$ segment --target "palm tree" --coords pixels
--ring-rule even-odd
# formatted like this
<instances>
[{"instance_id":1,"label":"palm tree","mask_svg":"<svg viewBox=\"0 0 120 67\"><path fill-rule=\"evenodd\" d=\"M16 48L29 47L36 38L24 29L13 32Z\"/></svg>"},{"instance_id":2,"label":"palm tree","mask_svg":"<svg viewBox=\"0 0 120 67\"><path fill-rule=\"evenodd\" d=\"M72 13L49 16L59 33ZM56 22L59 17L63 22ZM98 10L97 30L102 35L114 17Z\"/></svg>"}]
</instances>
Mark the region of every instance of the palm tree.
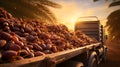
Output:
<instances>
[{"instance_id":1,"label":"palm tree","mask_svg":"<svg viewBox=\"0 0 120 67\"><path fill-rule=\"evenodd\" d=\"M108 21L107 22L106 27L108 27L108 29L109 35L111 40L119 40L120 38L120 9L117 10L113 12L107 17Z\"/></svg>"},{"instance_id":2,"label":"palm tree","mask_svg":"<svg viewBox=\"0 0 120 67\"><path fill-rule=\"evenodd\" d=\"M119 6L120 5L120 1L115 1L108 6L110 7Z\"/></svg>"},{"instance_id":3,"label":"palm tree","mask_svg":"<svg viewBox=\"0 0 120 67\"><path fill-rule=\"evenodd\" d=\"M120 30L119 32L120 28L120 9L119 9L115 11L114 11L107 17L108 21L107 22L106 27L108 27L109 35L110 39L113 40L117 40L117 42L120 38ZM111 7L120 6L120 1L115 1L108 6Z\"/></svg>"},{"instance_id":4,"label":"palm tree","mask_svg":"<svg viewBox=\"0 0 120 67\"><path fill-rule=\"evenodd\" d=\"M120 9L119 9L115 11L114 11L107 17L108 21L107 20L106 26L108 29L109 35L109 39L112 40L120 40L120 30L119 32L120 28ZM120 6L120 1L118 0L113 0L113 2L107 7L111 8L110 7ZM95 2L99 0L97 0L95 1L93 0Z\"/></svg>"},{"instance_id":5,"label":"palm tree","mask_svg":"<svg viewBox=\"0 0 120 67\"><path fill-rule=\"evenodd\" d=\"M9 12L14 16L18 18L33 19L40 19L42 21L56 22L56 19L54 15L50 10L48 7L58 8L61 7L60 5L56 3L49 0L0 0L0 7L2 7Z\"/></svg>"}]
</instances>

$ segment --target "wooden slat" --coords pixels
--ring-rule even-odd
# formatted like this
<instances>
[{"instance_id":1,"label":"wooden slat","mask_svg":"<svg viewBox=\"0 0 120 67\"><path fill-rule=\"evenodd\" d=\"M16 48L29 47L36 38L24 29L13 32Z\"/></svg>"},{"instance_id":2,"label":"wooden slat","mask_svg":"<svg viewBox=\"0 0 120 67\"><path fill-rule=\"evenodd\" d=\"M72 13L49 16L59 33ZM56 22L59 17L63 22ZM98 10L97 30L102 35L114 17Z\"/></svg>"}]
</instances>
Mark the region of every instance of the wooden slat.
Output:
<instances>
[{"instance_id":1,"label":"wooden slat","mask_svg":"<svg viewBox=\"0 0 120 67\"><path fill-rule=\"evenodd\" d=\"M36 57L22 60L15 61L8 63L0 64L0 67L34 67L36 66L30 63L38 64L44 60L45 58L45 56L38 56L40 57Z\"/></svg>"},{"instance_id":2,"label":"wooden slat","mask_svg":"<svg viewBox=\"0 0 120 67\"><path fill-rule=\"evenodd\" d=\"M93 48L99 46L100 43L96 43L94 44L89 45L82 47L81 47L74 49L64 51L52 54L48 54L47 57L48 58L50 58L48 59L55 62L55 64L57 64L64 61L76 56L85 52L88 50Z\"/></svg>"}]
</instances>

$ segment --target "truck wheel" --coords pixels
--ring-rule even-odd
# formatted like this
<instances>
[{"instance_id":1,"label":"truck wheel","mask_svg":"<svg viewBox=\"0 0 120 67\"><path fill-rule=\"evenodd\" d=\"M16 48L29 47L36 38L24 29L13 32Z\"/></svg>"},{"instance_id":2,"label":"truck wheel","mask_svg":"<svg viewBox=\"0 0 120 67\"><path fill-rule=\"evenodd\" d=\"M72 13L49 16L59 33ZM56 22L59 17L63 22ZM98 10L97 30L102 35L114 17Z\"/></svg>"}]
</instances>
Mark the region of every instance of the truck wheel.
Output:
<instances>
[{"instance_id":1,"label":"truck wheel","mask_svg":"<svg viewBox=\"0 0 120 67\"><path fill-rule=\"evenodd\" d=\"M83 63L78 61L67 61L65 62L64 62L56 66L57 67L84 67Z\"/></svg>"},{"instance_id":2,"label":"truck wheel","mask_svg":"<svg viewBox=\"0 0 120 67\"><path fill-rule=\"evenodd\" d=\"M74 61L70 61L69 64L70 65L66 67L84 67L84 66L82 62Z\"/></svg>"},{"instance_id":3,"label":"truck wheel","mask_svg":"<svg viewBox=\"0 0 120 67\"><path fill-rule=\"evenodd\" d=\"M104 46L104 51L103 55L102 62L105 62L107 53L107 48L108 47Z\"/></svg>"},{"instance_id":4,"label":"truck wheel","mask_svg":"<svg viewBox=\"0 0 120 67\"><path fill-rule=\"evenodd\" d=\"M97 65L97 61L96 58L93 58L91 63L90 66L91 67L97 67L98 63Z\"/></svg>"},{"instance_id":5,"label":"truck wheel","mask_svg":"<svg viewBox=\"0 0 120 67\"><path fill-rule=\"evenodd\" d=\"M98 63L97 56L96 52L92 52L90 56L89 57L87 67L98 67Z\"/></svg>"}]
</instances>

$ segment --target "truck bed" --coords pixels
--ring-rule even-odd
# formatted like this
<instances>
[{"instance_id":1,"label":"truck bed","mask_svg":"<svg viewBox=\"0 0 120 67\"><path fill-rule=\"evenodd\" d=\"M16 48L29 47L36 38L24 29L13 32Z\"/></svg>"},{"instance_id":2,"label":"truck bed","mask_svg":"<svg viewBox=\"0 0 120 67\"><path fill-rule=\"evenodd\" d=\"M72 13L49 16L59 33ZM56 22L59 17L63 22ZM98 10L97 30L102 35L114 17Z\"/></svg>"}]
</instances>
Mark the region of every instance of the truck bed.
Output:
<instances>
[{"instance_id":1,"label":"truck bed","mask_svg":"<svg viewBox=\"0 0 120 67\"><path fill-rule=\"evenodd\" d=\"M64 61L76 56L85 52L89 50L97 47L100 46L100 43L95 43L93 44L92 44L85 46L73 49L63 51L51 54L47 54L42 56L32 58L16 61L15 61L8 63L0 64L0 67L40 67L38 66L43 67L54 67L55 64L58 64Z\"/></svg>"}]
</instances>

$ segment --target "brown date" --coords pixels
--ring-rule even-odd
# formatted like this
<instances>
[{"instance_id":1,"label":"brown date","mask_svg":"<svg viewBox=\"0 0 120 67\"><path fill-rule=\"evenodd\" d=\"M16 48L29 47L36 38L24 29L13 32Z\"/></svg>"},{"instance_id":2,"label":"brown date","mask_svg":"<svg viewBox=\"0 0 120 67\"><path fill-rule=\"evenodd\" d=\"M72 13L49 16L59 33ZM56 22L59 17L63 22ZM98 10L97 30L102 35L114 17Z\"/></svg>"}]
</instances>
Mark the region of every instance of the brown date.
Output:
<instances>
[{"instance_id":1,"label":"brown date","mask_svg":"<svg viewBox=\"0 0 120 67\"><path fill-rule=\"evenodd\" d=\"M18 60L22 60L25 59L21 56L17 56L16 59Z\"/></svg>"},{"instance_id":2,"label":"brown date","mask_svg":"<svg viewBox=\"0 0 120 67\"><path fill-rule=\"evenodd\" d=\"M30 49L26 46L23 48L29 53L30 53Z\"/></svg>"},{"instance_id":3,"label":"brown date","mask_svg":"<svg viewBox=\"0 0 120 67\"><path fill-rule=\"evenodd\" d=\"M0 60L2 57L2 53L0 51Z\"/></svg>"},{"instance_id":4,"label":"brown date","mask_svg":"<svg viewBox=\"0 0 120 67\"><path fill-rule=\"evenodd\" d=\"M33 48L39 51L42 51L44 49L42 47L35 43L33 44Z\"/></svg>"},{"instance_id":5,"label":"brown date","mask_svg":"<svg viewBox=\"0 0 120 67\"><path fill-rule=\"evenodd\" d=\"M9 32L10 32L10 28L7 26L5 26L3 30Z\"/></svg>"},{"instance_id":6,"label":"brown date","mask_svg":"<svg viewBox=\"0 0 120 67\"><path fill-rule=\"evenodd\" d=\"M0 18L1 23L6 22L8 21L4 18Z\"/></svg>"},{"instance_id":7,"label":"brown date","mask_svg":"<svg viewBox=\"0 0 120 67\"><path fill-rule=\"evenodd\" d=\"M44 44L39 45L44 49L46 49L46 45Z\"/></svg>"},{"instance_id":8,"label":"brown date","mask_svg":"<svg viewBox=\"0 0 120 67\"><path fill-rule=\"evenodd\" d=\"M18 53L17 52L12 50L7 50L9 51L4 51L2 54L2 58L3 60L14 59L16 57Z\"/></svg>"},{"instance_id":9,"label":"brown date","mask_svg":"<svg viewBox=\"0 0 120 67\"><path fill-rule=\"evenodd\" d=\"M33 46L31 45L26 45L29 49L33 49Z\"/></svg>"},{"instance_id":10,"label":"brown date","mask_svg":"<svg viewBox=\"0 0 120 67\"><path fill-rule=\"evenodd\" d=\"M27 57L27 58L31 58L35 56L34 53L30 52Z\"/></svg>"},{"instance_id":11,"label":"brown date","mask_svg":"<svg viewBox=\"0 0 120 67\"><path fill-rule=\"evenodd\" d=\"M5 45L3 49L7 50L11 47L10 46L15 44L14 41L8 41L6 45Z\"/></svg>"},{"instance_id":12,"label":"brown date","mask_svg":"<svg viewBox=\"0 0 120 67\"><path fill-rule=\"evenodd\" d=\"M33 53L35 54L33 55L38 56L45 55L43 52L39 51Z\"/></svg>"},{"instance_id":13,"label":"brown date","mask_svg":"<svg viewBox=\"0 0 120 67\"><path fill-rule=\"evenodd\" d=\"M24 47L24 43L20 41L18 41L17 40L16 45L19 45L22 49Z\"/></svg>"},{"instance_id":14,"label":"brown date","mask_svg":"<svg viewBox=\"0 0 120 67\"><path fill-rule=\"evenodd\" d=\"M11 40L12 38L12 37L9 33L5 32L0 32L0 36L4 39L7 40Z\"/></svg>"},{"instance_id":15,"label":"brown date","mask_svg":"<svg viewBox=\"0 0 120 67\"><path fill-rule=\"evenodd\" d=\"M4 45L5 47L6 42L7 44L6 40L0 40L0 47L1 49Z\"/></svg>"},{"instance_id":16,"label":"brown date","mask_svg":"<svg viewBox=\"0 0 120 67\"><path fill-rule=\"evenodd\" d=\"M9 49L10 50L18 51L22 49L21 48L19 45L14 44L10 46Z\"/></svg>"},{"instance_id":17,"label":"brown date","mask_svg":"<svg viewBox=\"0 0 120 67\"><path fill-rule=\"evenodd\" d=\"M49 50L52 48L52 44L46 44L46 49Z\"/></svg>"},{"instance_id":18,"label":"brown date","mask_svg":"<svg viewBox=\"0 0 120 67\"><path fill-rule=\"evenodd\" d=\"M46 54L51 54L53 52L50 50L44 50L43 52Z\"/></svg>"},{"instance_id":19,"label":"brown date","mask_svg":"<svg viewBox=\"0 0 120 67\"><path fill-rule=\"evenodd\" d=\"M35 32L31 32L31 35L36 36L37 36L37 33Z\"/></svg>"},{"instance_id":20,"label":"brown date","mask_svg":"<svg viewBox=\"0 0 120 67\"><path fill-rule=\"evenodd\" d=\"M12 39L14 42L18 42L19 40L17 36L14 35L13 34Z\"/></svg>"},{"instance_id":21,"label":"brown date","mask_svg":"<svg viewBox=\"0 0 120 67\"><path fill-rule=\"evenodd\" d=\"M58 50L56 46L52 46L52 49L51 49L54 53L58 51Z\"/></svg>"},{"instance_id":22,"label":"brown date","mask_svg":"<svg viewBox=\"0 0 120 67\"><path fill-rule=\"evenodd\" d=\"M29 54L28 51L23 49L24 50L22 50L19 52L20 56L25 57Z\"/></svg>"},{"instance_id":23,"label":"brown date","mask_svg":"<svg viewBox=\"0 0 120 67\"><path fill-rule=\"evenodd\" d=\"M36 38L32 35L28 35L30 36L27 36L27 41L31 41L31 42L35 41Z\"/></svg>"}]
</instances>

